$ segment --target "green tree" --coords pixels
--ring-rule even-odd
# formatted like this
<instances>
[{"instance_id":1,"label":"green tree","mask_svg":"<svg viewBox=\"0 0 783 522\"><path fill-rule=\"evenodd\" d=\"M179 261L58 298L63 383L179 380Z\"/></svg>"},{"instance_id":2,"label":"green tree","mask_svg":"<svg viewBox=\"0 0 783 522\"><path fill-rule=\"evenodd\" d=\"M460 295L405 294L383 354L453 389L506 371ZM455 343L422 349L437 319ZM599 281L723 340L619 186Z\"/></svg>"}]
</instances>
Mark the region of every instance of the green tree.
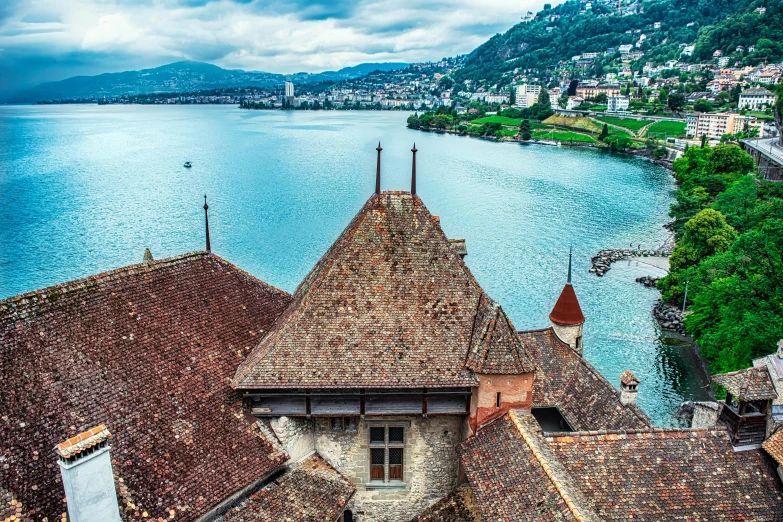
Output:
<instances>
[{"instance_id":1,"label":"green tree","mask_svg":"<svg viewBox=\"0 0 783 522\"><path fill-rule=\"evenodd\" d=\"M723 214L716 210L708 208L698 213L686 223L683 235L671 255L670 262L672 269L677 270L687 268L716 253L724 252L731 246L737 235L735 229L728 224Z\"/></svg>"},{"instance_id":2,"label":"green tree","mask_svg":"<svg viewBox=\"0 0 783 522\"><path fill-rule=\"evenodd\" d=\"M694 103L693 110L697 112L705 112L705 113L713 111L713 106L711 102L704 98L700 98Z\"/></svg>"},{"instance_id":3,"label":"green tree","mask_svg":"<svg viewBox=\"0 0 783 522\"><path fill-rule=\"evenodd\" d=\"M658 97L658 101L663 104L666 104L668 101L668 93L665 89L661 89L659 92Z\"/></svg>"},{"instance_id":4,"label":"green tree","mask_svg":"<svg viewBox=\"0 0 783 522\"><path fill-rule=\"evenodd\" d=\"M523 119L520 124L519 132L519 136L521 140L527 141L531 139L531 125L529 119Z\"/></svg>"},{"instance_id":5,"label":"green tree","mask_svg":"<svg viewBox=\"0 0 783 522\"><path fill-rule=\"evenodd\" d=\"M604 141L609 135L608 124L604 123L602 130L598 138L600 141Z\"/></svg>"},{"instance_id":6,"label":"green tree","mask_svg":"<svg viewBox=\"0 0 783 522\"><path fill-rule=\"evenodd\" d=\"M407 119L407 126L412 129L419 129L420 127L420 123L418 115L414 113L410 115Z\"/></svg>"},{"instance_id":7,"label":"green tree","mask_svg":"<svg viewBox=\"0 0 783 522\"><path fill-rule=\"evenodd\" d=\"M542 88L538 97L538 104L545 107L551 107L550 97L547 89L543 87Z\"/></svg>"},{"instance_id":8,"label":"green tree","mask_svg":"<svg viewBox=\"0 0 783 522\"><path fill-rule=\"evenodd\" d=\"M512 106L516 105L516 90L513 84L511 84L509 90L510 90L509 101L510 105Z\"/></svg>"},{"instance_id":9,"label":"green tree","mask_svg":"<svg viewBox=\"0 0 783 522\"><path fill-rule=\"evenodd\" d=\"M675 92L668 96L668 100L667 103L669 107L672 111L678 111L682 109L685 105L685 95L679 92Z\"/></svg>"}]
</instances>

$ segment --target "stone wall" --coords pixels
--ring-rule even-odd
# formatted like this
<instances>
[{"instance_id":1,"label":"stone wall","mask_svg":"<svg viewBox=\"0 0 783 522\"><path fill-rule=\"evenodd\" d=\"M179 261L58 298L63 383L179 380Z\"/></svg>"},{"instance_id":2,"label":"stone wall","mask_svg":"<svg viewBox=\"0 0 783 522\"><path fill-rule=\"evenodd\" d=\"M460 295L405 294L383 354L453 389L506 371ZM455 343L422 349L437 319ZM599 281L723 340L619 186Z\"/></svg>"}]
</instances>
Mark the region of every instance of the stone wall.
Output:
<instances>
[{"instance_id":1,"label":"stone wall","mask_svg":"<svg viewBox=\"0 0 783 522\"><path fill-rule=\"evenodd\" d=\"M315 422L315 450L326 460L356 485L357 490L346 509L352 510L354 520L360 522L405 522L453 491L457 485L459 467L455 446L463 440L464 420L462 416L441 415L428 417L412 416L375 417L359 420L350 430L335 428L330 418L318 418ZM369 429L373 422L399 421L406 426L403 477L405 485L397 487L377 487L370 485L369 447ZM293 418L280 418L272 421L272 426L285 447L300 450L310 444L309 451L313 450L313 419Z\"/></svg>"},{"instance_id":2,"label":"stone wall","mask_svg":"<svg viewBox=\"0 0 783 522\"><path fill-rule=\"evenodd\" d=\"M314 447L313 434L312 432L313 420L301 417L280 417L271 419L271 426L286 451L293 461L296 461L311 453Z\"/></svg>"},{"instance_id":3,"label":"stone wall","mask_svg":"<svg viewBox=\"0 0 783 522\"><path fill-rule=\"evenodd\" d=\"M550 321L550 324L558 338L570 346L581 355L583 351L582 340L582 325L561 325ZM579 342L579 346L577 346L577 342Z\"/></svg>"}]
</instances>

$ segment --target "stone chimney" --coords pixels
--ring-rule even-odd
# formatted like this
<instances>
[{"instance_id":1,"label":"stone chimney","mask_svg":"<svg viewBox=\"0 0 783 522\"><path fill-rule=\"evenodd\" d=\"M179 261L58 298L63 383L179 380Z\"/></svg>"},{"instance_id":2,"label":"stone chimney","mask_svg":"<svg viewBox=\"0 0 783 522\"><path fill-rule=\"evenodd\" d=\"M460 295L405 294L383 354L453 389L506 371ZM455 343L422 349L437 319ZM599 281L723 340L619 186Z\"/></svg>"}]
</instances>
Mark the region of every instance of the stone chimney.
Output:
<instances>
[{"instance_id":1,"label":"stone chimney","mask_svg":"<svg viewBox=\"0 0 783 522\"><path fill-rule=\"evenodd\" d=\"M782 339L778 341L777 346L777 355L779 358L783 358L783 339Z\"/></svg>"},{"instance_id":2,"label":"stone chimney","mask_svg":"<svg viewBox=\"0 0 783 522\"><path fill-rule=\"evenodd\" d=\"M625 370L620 377L621 384L620 385L620 402L624 405L632 405L636 403L638 392L638 386L640 382L629 370Z\"/></svg>"},{"instance_id":3,"label":"stone chimney","mask_svg":"<svg viewBox=\"0 0 783 522\"><path fill-rule=\"evenodd\" d=\"M110 448L108 444L110 433L103 424L73 437L57 445L55 451L59 458L58 463L60 467L66 497L69 522L121 522L110 457Z\"/></svg>"}]
</instances>

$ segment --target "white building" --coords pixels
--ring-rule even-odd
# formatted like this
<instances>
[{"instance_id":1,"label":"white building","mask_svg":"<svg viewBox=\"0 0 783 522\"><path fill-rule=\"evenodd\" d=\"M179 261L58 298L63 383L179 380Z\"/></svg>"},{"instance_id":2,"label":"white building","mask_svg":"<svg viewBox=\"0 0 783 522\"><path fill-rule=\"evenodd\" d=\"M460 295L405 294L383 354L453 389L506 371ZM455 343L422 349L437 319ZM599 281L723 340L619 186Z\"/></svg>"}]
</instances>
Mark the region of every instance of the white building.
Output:
<instances>
[{"instance_id":1,"label":"white building","mask_svg":"<svg viewBox=\"0 0 783 522\"><path fill-rule=\"evenodd\" d=\"M776 98L774 94L767 89L762 87L753 87L741 93L739 99L739 109L748 109L756 111L764 110L767 107L774 105Z\"/></svg>"},{"instance_id":2,"label":"white building","mask_svg":"<svg viewBox=\"0 0 783 522\"><path fill-rule=\"evenodd\" d=\"M523 84L516 87L516 100L515 107L525 108L529 107L537 103L542 87L539 85Z\"/></svg>"},{"instance_id":3,"label":"white building","mask_svg":"<svg viewBox=\"0 0 783 522\"><path fill-rule=\"evenodd\" d=\"M630 53L634 46L633 44L625 44L627 45L623 45L619 46L618 50L620 54L625 54Z\"/></svg>"},{"instance_id":4,"label":"white building","mask_svg":"<svg viewBox=\"0 0 783 522\"><path fill-rule=\"evenodd\" d=\"M629 107L629 101L630 101L628 96L612 96L608 98L606 113L626 112Z\"/></svg>"},{"instance_id":5,"label":"white building","mask_svg":"<svg viewBox=\"0 0 783 522\"><path fill-rule=\"evenodd\" d=\"M568 110L573 110L577 108L584 102L584 98L577 96L573 96L568 98L568 100L566 108Z\"/></svg>"},{"instance_id":6,"label":"white building","mask_svg":"<svg viewBox=\"0 0 783 522\"><path fill-rule=\"evenodd\" d=\"M687 125L686 130L687 137L699 138L705 135L711 140L718 140L725 134L735 134L740 132L744 132L747 128L758 128L760 137L764 133L763 121L749 116L744 116L734 113L693 113L686 116Z\"/></svg>"},{"instance_id":7,"label":"white building","mask_svg":"<svg viewBox=\"0 0 783 522\"><path fill-rule=\"evenodd\" d=\"M291 81L286 81L285 84L285 96L288 97L294 97L294 85Z\"/></svg>"}]
</instances>

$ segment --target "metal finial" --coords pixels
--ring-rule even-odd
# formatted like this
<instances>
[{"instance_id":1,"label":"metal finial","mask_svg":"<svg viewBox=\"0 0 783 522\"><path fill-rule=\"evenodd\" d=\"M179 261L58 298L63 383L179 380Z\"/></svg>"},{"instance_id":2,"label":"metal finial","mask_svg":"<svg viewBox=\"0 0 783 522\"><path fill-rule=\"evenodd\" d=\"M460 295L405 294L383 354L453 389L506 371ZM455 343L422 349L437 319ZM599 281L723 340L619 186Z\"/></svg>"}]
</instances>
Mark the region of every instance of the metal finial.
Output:
<instances>
[{"instance_id":1,"label":"metal finial","mask_svg":"<svg viewBox=\"0 0 783 522\"><path fill-rule=\"evenodd\" d=\"M210 238L208 218L208 209L209 207L207 203L207 194L204 195L205 202L203 207L205 212L205 219L206 241L206 248L207 252L211 252Z\"/></svg>"},{"instance_id":2,"label":"metal finial","mask_svg":"<svg viewBox=\"0 0 783 522\"><path fill-rule=\"evenodd\" d=\"M377 167L376 176L375 193L380 195L381 189L381 154L382 148L379 140L378 147L376 148L377 152Z\"/></svg>"},{"instance_id":3,"label":"metal finial","mask_svg":"<svg viewBox=\"0 0 783 522\"><path fill-rule=\"evenodd\" d=\"M567 284L571 285L572 279L572 247L570 247L569 250L569 258L568 269Z\"/></svg>"},{"instance_id":4,"label":"metal finial","mask_svg":"<svg viewBox=\"0 0 783 522\"><path fill-rule=\"evenodd\" d=\"M411 190L411 194L416 196L416 153L418 150L414 144L411 150L413 154L412 163L412 169Z\"/></svg>"}]
</instances>

